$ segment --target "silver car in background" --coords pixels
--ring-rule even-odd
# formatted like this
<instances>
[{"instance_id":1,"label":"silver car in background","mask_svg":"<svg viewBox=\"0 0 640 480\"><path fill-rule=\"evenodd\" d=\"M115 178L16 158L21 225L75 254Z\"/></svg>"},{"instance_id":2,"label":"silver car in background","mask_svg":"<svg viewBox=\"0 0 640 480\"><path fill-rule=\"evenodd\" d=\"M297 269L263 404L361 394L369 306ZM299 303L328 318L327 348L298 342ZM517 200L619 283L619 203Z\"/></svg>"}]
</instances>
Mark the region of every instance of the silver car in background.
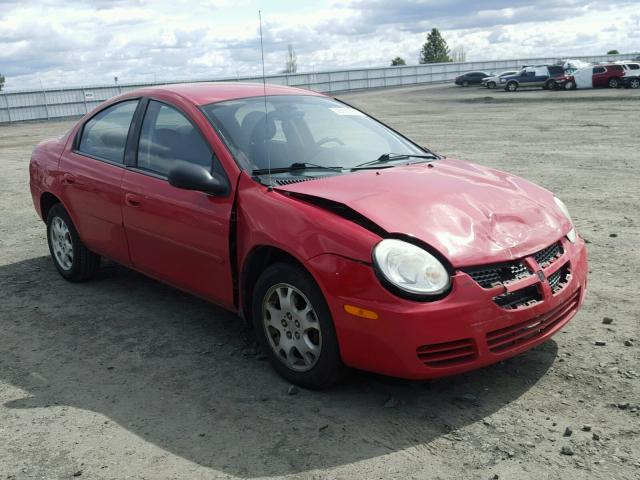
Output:
<instances>
[{"instance_id":1,"label":"silver car in background","mask_svg":"<svg viewBox=\"0 0 640 480\"><path fill-rule=\"evenodd\" d=\"M500 82L500 78L511 75L514 75L519 72L516 70L511 71L505 71L500 73L500 74L487 77L483 78L481 82L481 85L486 87L490 89L496 88L496 87Z\"/></svg>"}]
</instances>

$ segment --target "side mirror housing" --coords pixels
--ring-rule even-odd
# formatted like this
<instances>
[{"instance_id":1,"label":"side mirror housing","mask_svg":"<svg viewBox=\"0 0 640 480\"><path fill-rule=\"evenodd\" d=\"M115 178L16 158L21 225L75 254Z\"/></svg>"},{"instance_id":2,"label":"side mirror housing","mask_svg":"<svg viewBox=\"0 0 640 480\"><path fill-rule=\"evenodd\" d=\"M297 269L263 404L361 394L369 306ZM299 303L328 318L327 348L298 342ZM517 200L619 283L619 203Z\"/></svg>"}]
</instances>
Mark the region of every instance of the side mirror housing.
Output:
<instances>
[{"instance_id":1,"label":"side mirror housing","mask_svg":"<svg viewBox=\"0 0 640 480\"><path fill-rule=\"evenodd\" d=\"M217 196L227 196L230 192L230 186L227 178L221 175L217 174L212 175L208 170L201 166L184 162L180 162L170 170L168 174L168 178L169 184L177 188L188 190L201 191L201 192Z\"/></svg>"}]
</instances>

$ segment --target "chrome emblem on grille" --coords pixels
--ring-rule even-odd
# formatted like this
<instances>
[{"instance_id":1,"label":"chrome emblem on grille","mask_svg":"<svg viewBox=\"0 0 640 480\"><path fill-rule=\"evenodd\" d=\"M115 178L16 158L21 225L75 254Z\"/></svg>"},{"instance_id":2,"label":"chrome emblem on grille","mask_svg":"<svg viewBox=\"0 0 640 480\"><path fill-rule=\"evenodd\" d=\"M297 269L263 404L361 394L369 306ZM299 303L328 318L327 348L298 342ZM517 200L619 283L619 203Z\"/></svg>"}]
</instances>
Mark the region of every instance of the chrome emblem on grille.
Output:
<instances>
[{"instance_id":1,"label":"chrome emblem on grille","mask_svg":"<svg viewBox=\"0 0 640 480\"><path fill-rule=\"evenodd\" d=\"M536 272L538 277L541 283L545 281L545 276L543 271L541 270L540 270Z\"/></svg>"}]
</instances>

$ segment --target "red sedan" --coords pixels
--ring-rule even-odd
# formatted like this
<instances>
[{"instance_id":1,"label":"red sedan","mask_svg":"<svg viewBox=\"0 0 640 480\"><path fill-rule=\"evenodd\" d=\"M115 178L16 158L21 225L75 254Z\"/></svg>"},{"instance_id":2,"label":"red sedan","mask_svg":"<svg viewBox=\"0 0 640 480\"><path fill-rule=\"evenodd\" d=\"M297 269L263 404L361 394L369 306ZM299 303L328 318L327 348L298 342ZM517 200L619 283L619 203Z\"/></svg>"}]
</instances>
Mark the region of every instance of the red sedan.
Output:
<instances>
[{"instance_id":1,"label":"red sedan","mask_svg":"<svg viewBox=\"0 0 640 480\"><path fill-rule=\"evenodd\" d=\"M511 357L547 340L571 319L582 304L586 292L587 266L585 242L577 235L565 205L550 192L523 179L485 167L437 155L349 105L310 91L276 86L249 84L186 84L136 90L105 102L87 115L64 137L42 141L34 150L30 165L30 186L36 211L47 224L47 237L55 267L66 280L85 281L97 273L102 256L237 312L254 326L257 337L275 369L288 380L314 389L329 386L350 367L406 378L423 379L464 372Z\"/></svg>"}]
</instances>

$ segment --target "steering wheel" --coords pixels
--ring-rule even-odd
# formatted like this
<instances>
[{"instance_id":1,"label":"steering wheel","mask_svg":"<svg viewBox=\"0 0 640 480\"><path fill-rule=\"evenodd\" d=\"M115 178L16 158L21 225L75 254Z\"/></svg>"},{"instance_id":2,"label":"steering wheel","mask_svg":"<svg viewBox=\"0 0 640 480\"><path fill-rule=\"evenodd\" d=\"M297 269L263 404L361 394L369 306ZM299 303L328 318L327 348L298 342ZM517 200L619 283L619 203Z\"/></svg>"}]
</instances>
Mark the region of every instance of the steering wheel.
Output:
<instances>
[{"instance_id":1,"label":"steering wheel","mask_svg":"<svg viewBox=\"0 0 640 480\"><path fill-rule=\"evenodd\" d=\"M344 146L344 142L338 138L336 137L326 137L321 139L315 144L319 147L324 144L333 142L338 144Z\"/></svg>"}]
</instances>

